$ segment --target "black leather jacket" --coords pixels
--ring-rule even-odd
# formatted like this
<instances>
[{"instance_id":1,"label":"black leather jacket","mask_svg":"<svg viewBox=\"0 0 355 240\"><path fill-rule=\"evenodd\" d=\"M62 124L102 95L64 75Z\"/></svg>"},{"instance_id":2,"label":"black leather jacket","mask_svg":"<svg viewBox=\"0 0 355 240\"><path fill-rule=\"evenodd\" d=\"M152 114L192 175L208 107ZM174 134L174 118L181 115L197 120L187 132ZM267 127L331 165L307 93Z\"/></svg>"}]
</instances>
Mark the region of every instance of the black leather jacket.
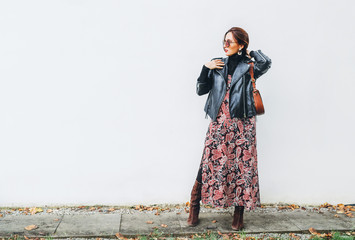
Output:
<instances>
[{"instance_id":1,"label":"black leather jacket","mask_svg":"<svg viewBox=\"0 0 355 240\"><path fill-rule=\"evenodd\" d=\"M230 113L232 118L236 117L238 118L251 117L256 115L256 113L253 96L253 89L249 70L250 64L253 60L246 56L244 56L237 66L232 76L231 83L229 105ZM199 78L196 85L196 91L199 96L209 93L204 109L206 116L209 115L212 120L215 121L217 117L219 109L226 94L226 82L228 70L228 62L229 56L222 58L214 58L210 60L221 59L225 64L223 69L209 69L208 77L203 79ZM251 51L250 56L255 59L254 64L254 78L256 79L268 71L271 66L271 59L259 50L257 51Z\"/></svg>"}]
</instances>

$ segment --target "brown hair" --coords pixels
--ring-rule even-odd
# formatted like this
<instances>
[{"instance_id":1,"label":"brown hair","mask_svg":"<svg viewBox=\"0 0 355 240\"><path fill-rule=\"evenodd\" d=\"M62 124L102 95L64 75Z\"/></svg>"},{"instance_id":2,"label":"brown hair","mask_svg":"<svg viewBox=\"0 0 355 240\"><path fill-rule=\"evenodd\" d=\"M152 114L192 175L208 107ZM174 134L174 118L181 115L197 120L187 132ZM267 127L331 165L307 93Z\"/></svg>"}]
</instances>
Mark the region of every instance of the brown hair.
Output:
<instances>
[{"instance_id":1,"label":"brown hair","mask_svg":"<svg viewBox=\"0 0 355 240\"><path fill-rule=\"evenodd\" d=\"M231 32L234 38L238 43L239 44L244 45L243 49L242 50L242 55L246 55L246 51L248 47L249 43L249 37L247 32L243 29L239 27L233 27L227 31L224 36L223 41L225 40L226 35L230 32Z\"/></svg>"}]
</instances>

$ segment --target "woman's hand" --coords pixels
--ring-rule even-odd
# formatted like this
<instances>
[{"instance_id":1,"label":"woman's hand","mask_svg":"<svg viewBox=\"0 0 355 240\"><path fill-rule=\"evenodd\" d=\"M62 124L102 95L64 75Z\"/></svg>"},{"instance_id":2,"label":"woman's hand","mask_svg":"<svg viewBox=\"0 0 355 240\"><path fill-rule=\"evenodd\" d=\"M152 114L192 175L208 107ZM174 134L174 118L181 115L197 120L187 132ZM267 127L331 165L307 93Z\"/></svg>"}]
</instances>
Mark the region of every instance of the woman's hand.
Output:
<instances>
[{"instance_id":1,"label":"woman's hand","mask_svg":"<svg viewBox=\"0 0 355 240\"><path fill-rule=\"evenodd\" d=\"M218 69L222 69L224 65L225 65L223 61L219 59L214 59L216 60L213 60L205 64L205 66L209 68L209 69L213 69L217 68Z\"/></svg>"}]
</instances>

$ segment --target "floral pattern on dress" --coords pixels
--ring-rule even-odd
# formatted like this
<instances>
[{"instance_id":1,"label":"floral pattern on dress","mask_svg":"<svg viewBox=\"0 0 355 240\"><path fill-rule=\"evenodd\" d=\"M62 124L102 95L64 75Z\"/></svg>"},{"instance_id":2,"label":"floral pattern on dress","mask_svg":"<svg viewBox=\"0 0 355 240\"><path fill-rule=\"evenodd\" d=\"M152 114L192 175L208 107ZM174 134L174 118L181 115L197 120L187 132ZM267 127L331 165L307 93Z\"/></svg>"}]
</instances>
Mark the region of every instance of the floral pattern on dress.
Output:
<instances>
[{"instance_id":1,"label":"floral pattern on dress","mask_svg":"<svg viewBox=\"0 0 355 240\"><path fill-rule=\"evenodd\" d=\"M201 200L203 204L209 204L217 208L226 208L232 206L244 206L247 211L260 207L260 199L257 160L255 116L247 118L231 118L229 110L229 94L231 79L231 75L228 75L228 81L226 94L219 111L216 121L211 120L206 135L204 150L201 162L202 172L202 179Z\"/></svg>"}]
</instances>

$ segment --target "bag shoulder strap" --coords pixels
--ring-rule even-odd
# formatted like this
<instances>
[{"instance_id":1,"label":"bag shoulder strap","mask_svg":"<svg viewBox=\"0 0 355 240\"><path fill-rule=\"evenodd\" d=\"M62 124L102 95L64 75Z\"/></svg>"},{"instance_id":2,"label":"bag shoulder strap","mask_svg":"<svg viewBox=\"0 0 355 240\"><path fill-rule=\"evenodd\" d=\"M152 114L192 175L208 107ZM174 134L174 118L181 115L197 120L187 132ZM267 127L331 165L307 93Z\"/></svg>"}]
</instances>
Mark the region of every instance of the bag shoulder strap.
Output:
<instances>
[{"instance_id":1,"label":"bag shoulder strap","mask_svg":"<svg viewBox=\"0 0 355 240\"><path fill-rule=\"evenodd\" d=\"M253 87L254 92L256 89L256 85L254 75L253 68L254 70L254 62L250 62L252 63L248 63L251 65L249 69L249 71L251 78L251 80Z\"/></svg>"}]
</instances>

